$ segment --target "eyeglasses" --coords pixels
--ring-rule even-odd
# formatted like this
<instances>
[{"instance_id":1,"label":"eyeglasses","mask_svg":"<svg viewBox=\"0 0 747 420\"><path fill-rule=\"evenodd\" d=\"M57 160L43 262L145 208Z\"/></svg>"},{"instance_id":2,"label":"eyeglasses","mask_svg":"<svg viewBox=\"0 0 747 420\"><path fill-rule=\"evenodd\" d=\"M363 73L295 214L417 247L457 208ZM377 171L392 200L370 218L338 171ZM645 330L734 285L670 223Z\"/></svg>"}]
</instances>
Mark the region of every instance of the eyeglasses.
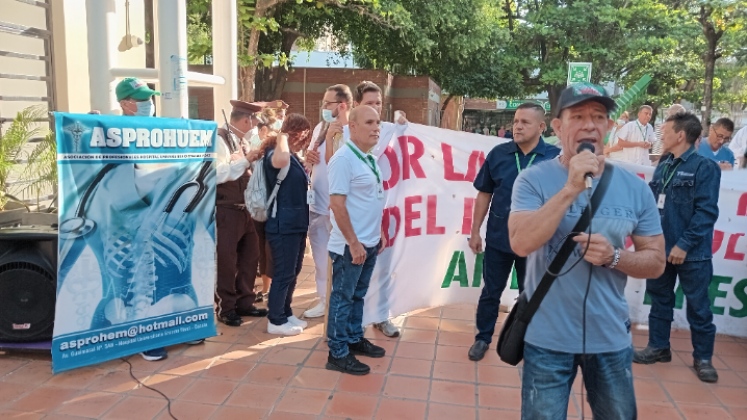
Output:
<instances>
[{"instance_id":1,"label":"eyeglasses","mask_svg":"<svg viewBox=\"0 0 747 420\"><path fill-rule=\"evenodd\" d=\"M717 140L725 142L730 140L731 136L725 136L717 134L714 136Z\"/></svg>"},{"instance_id":2,"label":"eyeglasses","mask_svg":"<svg viewBox=\"0 0 747 420\"><path fill-rule=\"evenodd\" d=\"M325 107L329 105L330 104L338 104L343 102L341 101L323 101L323 107Z\"/></svg>"}]
</instances>

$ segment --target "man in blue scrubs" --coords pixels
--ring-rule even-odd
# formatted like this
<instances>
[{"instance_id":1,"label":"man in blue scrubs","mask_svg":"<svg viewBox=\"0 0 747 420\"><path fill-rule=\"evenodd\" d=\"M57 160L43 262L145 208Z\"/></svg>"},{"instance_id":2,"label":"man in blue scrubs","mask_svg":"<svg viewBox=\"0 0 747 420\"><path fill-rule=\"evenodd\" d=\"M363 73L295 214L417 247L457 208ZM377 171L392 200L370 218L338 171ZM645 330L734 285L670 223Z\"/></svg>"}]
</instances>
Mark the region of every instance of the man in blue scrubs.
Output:
<instances>
[{"instance_id":1,"label":"man in blue scrubs","mask_svg":"<svg viewBox=\"0 0 747 420\"><path fill-rule=\"evenodd\" d=\"M733 121L727 118L721 118L711 125L708 137L704 137L701 141L698 153L707 158L716 162L722 170L732 170L735 163L735 155L729 147L724 147L724 144L729 141L734 130L734 125Z\"/></svg>"},{"instance_id":2,"label":"man in blue scrubs","mask_svg":"<svg viewBox=\"0 0 747 420\"><path fill-rule=\"evenodd\" d=\"M560 149L543 141L541 134L546 128L544 107L535 103L524 103L518 107L514 118L513 131L513 141L500 144L491 151L473 183L478 192L475 204L469 246L476 255L484 251L480 230L486 215L490 209L487 229L485 253L483 263L483 275L485 283L479 300L476 317L477 334L474 343L468 353L469 359L475 361L481 360L487 350L492 339L499 311L501 296L513 267L516 267L518 287L522 291L527 258L519 257L513 253L509 242L508 227L508 216L510 211L512 190L515 179L521 171L531 166L558 156Z\"/></svg>"}]
</instances>

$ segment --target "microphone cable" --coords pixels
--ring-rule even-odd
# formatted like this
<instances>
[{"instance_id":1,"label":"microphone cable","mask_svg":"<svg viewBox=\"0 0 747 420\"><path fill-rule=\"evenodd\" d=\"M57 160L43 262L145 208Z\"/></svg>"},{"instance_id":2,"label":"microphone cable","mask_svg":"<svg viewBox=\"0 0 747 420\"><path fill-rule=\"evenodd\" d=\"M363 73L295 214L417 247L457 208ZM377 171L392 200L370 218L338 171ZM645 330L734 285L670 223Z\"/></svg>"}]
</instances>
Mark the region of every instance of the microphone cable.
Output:
<instances>
[{"instance_id":1,"label":"microphone cable","mask_svg":"<svg viewBox=\"0 0 747 420\"><path fill-rule=\"evenodd\" d=\"M546 257L546 273L556 277L560 277L567 274L583 260L590 246L590 237L592 233L593 208L591 200L592 192L587 189L587 197L589 212L589 224L588 228L589 236L585 247L580 257L566 270L560 273L551 273ZM592 276L593 264L589 263L589 271L587 284L583 300L582 309L582 375L584 372L586 357L586 309L588 297L590 290ZM580 402L581 408L582 420L585 419L584 391L585 387L584 379L582 379L581 397ZM570 235L577 235L583 232L570 232L563 237L560 242L561 246ZM556 251L553 247L551 250Z\"/></svg>"}]
</instances>

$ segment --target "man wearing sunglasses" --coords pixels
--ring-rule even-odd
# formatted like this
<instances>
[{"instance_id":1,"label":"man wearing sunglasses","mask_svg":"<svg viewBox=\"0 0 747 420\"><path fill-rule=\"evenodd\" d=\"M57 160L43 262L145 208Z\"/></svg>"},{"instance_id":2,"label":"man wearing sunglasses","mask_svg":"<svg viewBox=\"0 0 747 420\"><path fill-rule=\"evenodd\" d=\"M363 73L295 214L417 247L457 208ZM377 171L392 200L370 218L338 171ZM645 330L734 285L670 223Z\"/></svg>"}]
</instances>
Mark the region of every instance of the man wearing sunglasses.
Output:
<instances>
[{"instance_id":1,"label":"man wearing sunglasses","mask_svg":"<svg viewBox=\"0 0 747 420\"><path fill-rule=\"evenodd\" d=\"M722 170L732 170L735 163L735 156L731 149L723 145L730 141L734 129L734 125L733 121L727 118L721 118L711 125L709 132L709 136L702 139L698 150L699 154L716 162Z\"/></svg>"}]
</instances>

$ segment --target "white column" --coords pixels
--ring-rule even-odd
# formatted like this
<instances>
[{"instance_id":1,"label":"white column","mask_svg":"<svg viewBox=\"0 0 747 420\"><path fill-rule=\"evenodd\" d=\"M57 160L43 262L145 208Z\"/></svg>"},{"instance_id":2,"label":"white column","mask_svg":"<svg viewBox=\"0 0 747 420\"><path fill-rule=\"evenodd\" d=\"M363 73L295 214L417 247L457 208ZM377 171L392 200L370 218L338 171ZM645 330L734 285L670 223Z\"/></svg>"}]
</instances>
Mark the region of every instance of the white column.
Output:
<instances>
[{"instance_id":1,"label":"white column","mask_svg":"<svg viewBox=\"0 0 747 420\"><path fill-rule=\"evenodd\" d=\"M161 93L160 104L160 116L176 118L188 117L187 66L187 33L186 0L157 0L156 26L158 27L156 38L158 52L157 57L159 80L158 88Z\"/></svg>"},{"instance_id":2,"label":"white column","mask_svg":"<svg viewBox=\"0 0 747 420\"><path fill-rule=\"evenodd\" d=\"M116 83L111 73L111 69L117 66L116 33L117 29L116 8L116 0L86 0L88 39L88 55L89 77L91 100L91 110L97 110L104 114L111 114L114 109L119 109L115 93Z\"/></svg>"},{"instance_id":3,"label":"white column","mask_svg":"<svg viewBox=\"0 0 747 420\"><path fill-rule=\"evenodd\" d=\"M238 67L237 56L237 0L225 0L217 1L213 0L212 5L212 17L213 23L212 27L213 45L213 74L222 77L226 81L224 85L213 86L214 100L214 120L220 124L224 121L221 109L225 109L230 115L230 106L229 101L237 98Z\"/></svg>"}]
</instances>

